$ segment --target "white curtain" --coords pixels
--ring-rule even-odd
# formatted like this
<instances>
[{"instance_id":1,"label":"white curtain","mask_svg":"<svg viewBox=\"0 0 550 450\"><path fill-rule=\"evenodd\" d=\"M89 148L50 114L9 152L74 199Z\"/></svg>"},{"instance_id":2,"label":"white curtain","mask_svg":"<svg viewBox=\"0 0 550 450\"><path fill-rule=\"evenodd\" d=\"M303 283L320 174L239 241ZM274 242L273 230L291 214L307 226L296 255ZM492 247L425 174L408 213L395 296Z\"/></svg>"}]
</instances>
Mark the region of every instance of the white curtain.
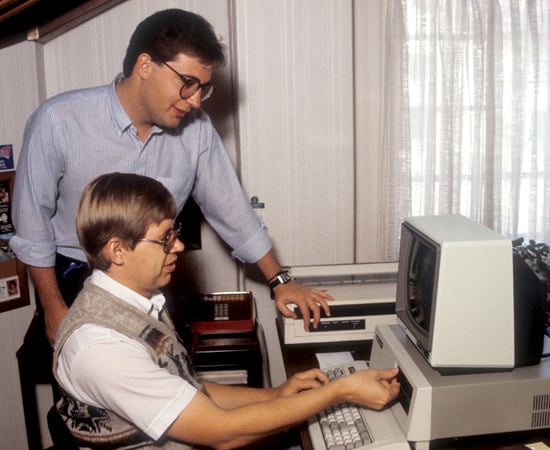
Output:
<instances>
[{"instance_id":1,"label":"white curtain","mask_svg":"<svg viewBox=\"0 0 550 450\"><path fill-rule=\"evenodd\" d=\"M385 247L387 259L397 256L398 224L408 215L460 213L511 238L522 236L544 242L550 241L550 61L550 0L389 0L392 4L387 9L385 116L383 123L384 158L381 163L385 209L381 230L385 234L380 251Z\"/></svg>"}]
</instances>

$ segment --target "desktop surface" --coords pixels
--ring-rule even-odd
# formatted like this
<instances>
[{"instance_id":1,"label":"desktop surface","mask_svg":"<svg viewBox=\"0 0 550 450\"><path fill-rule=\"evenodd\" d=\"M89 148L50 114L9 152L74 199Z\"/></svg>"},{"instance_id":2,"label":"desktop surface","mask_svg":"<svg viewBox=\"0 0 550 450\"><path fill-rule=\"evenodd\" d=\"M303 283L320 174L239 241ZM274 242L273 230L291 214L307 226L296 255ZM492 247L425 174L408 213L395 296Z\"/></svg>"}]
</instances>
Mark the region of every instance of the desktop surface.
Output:
<instances>
[{"instance_id":1,"label":"desktop surface","mask_svg":"<svg viewBox=\"0 0 550 450\"><path fill-rule=\"evenodd\" d=\"M550 359L545 359L538 364L505 371L455 375L444 375L432 368L398 325L382 325L377 328L370 360L371 367L378 368L398 366L400 370L401 393L398 401L391 408L408 440L415 443L415 448L428 448L433 441L483 435L504 435L519 432L531 432L535 434L550 434Z\"/></svg>"}]
</instances>

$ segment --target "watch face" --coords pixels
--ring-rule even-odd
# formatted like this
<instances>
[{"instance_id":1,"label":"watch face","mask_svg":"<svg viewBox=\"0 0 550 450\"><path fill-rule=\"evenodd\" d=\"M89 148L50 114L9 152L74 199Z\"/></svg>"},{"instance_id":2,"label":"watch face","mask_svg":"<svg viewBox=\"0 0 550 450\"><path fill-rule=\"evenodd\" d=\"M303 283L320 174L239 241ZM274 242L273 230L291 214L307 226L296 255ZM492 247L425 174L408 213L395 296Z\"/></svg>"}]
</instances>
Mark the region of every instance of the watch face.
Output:
<instances>
[{"instance_id":1,"label":"watch face","mask_svg":"<svg viewBox=\"0 0 550 450\"><path fill-rule=\"evenodd\" d=\"M292 280L288 272L284 271L286 272L282 272L276 276L270 284L270 288L272 289L281 284L285 284Z\"/></svg>"},{"instance_id":2,"label":"watch face","mask_svg":"<svg viewBox=\"0 0 550 450\"><path fill-rule=\"evenodd\" d=\"M290 275L286 272L283 272L280 277L282 285L290 281L291 279Z\"/></svg>"}]
</instances>

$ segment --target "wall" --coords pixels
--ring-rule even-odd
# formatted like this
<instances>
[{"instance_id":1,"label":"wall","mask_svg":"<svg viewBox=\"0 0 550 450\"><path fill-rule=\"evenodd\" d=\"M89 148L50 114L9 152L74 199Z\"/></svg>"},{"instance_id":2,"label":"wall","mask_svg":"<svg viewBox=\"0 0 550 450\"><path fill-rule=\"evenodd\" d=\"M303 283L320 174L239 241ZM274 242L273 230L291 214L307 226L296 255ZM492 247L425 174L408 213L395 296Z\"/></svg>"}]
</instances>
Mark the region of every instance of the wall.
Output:
<instances>
[{"instance_id":1,"label":"wall","mask_svg":"<svg viewBox=\"0 0 550 450\"><path fill-rule=\"evenodd\" d=\"M234 0L234 40L237 72L239 133L242 182L247 191L265 203L265 216L282 262L291 265L331 264L370 262L378 260L378 217L377 186L379 182L378 162L382 103L383 63L382 42L385 11L388 2L376 0L299 0L259 1Z\"/></svg>"},{"instance_id":2,"label":"wall","mask_svg":"<svg viewBox=\"0 0 550 450\"><path fill-rule=\"evenodd\" d=\"M38 89L35 46L28 43L24 43L0 50L0 59L3 63L3 72L0 78L0 97L2 101L2 107L0 111L0 144L13 144L15 151L21 147L23 126L28 116L38 103ZM34 310L33 306L26 306L10 311L0 313L0 362L2 366L2 372L0 388L0 396L2 404L0 411L0 448L5 449L22 450L27 449L24 422L19 385L19 377L15 353L20 346L25 332Z\"/></svg>"},{"instance_id":3,"label":"wall","mask_svg":"<svg viewBox=\"0 0 550 450\"><path fill-rule=\"evenodd\" d=\"M45 44L26 42L0 51L5 72L0 79L0 91L4 108L0 113L0 143L13 143L16 153L20 149L24 123L39 102L61 91L107 83L121 70L121 63L130 34L141 19L158 9L177 7L201 13L212 23L229 47L229 62L216 77L218 87L213 102L205 107L212 116L240 175L247 195L255 195L266 203L264 217L282 263L287 265L352 263L376 260L376 204L373 200L376 186L380 85L383 74L378 47L385 2L341 0L199 0L129 0ZM272 380L276 385L285 379L275 325L275 310L263 281L254 270L246 270L230 258L227 248L205 224L203 228L203 250L184 255L181 268L193 272L193 280L200 290L252 289L256 295L260 319L266 334ZM3 407L0 413L0 448L22 450L26 447L15 356L34 309L30 306L0 315L0 360L6 369L0 391ZM43 414L49 406L47 397L42 404Z\"/></svg>"},{"instance_id":4,"label":"wall","mask_svg":"<svg viewBox=\"0 0 550 450\"><path fill-rule=\"evenodd\" d=\"M287 264L351 263L354 258L354 179L353 175L354 152L353 126L353 34L351 1L284 0L274 2L235 1L235 40L238 71L236 75L239 86L239 130L243 186L266 203L265 217L276 240L277 250Z\"/></svg>"}]
</instances>

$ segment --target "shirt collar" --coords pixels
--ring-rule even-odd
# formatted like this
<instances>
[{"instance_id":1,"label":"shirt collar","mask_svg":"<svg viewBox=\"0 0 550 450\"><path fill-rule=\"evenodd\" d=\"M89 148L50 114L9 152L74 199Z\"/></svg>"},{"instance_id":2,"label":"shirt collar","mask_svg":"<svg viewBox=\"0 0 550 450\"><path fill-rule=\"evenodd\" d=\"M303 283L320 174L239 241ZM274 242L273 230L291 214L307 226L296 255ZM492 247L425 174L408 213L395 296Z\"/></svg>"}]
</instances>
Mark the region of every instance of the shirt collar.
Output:
<instances>
[{"instance_id":1,"label":"shirt collar","mask_svg":"<svg viewBox=\"0 0 550 450\"><path fill-rule=\"evenodd\" d=\"M143 296L116 281L104 272L96 269L94 269L91 276L90 281L95 285L110 292L118 298L128 303L142 311L158 319L159 312L163 307L166 301L164 295L159 291L153 295L150 299Z\"/></svg>"},{"instance_id":2,"label":"shirt collar","mask_svg":"<svg viewBox=\"0 0 550 450\"><path fill-rule=\"evenodd\" d=\"M112 118L119 134L120 135L134 127L130 118L122 106L116 94L116 84L124 79L124 73L119 73L111 83L108 96L111 110L112 112ZM154 124L151 135L161 133L165 130L155 125Z\"/></svg>"}]
</instances>

